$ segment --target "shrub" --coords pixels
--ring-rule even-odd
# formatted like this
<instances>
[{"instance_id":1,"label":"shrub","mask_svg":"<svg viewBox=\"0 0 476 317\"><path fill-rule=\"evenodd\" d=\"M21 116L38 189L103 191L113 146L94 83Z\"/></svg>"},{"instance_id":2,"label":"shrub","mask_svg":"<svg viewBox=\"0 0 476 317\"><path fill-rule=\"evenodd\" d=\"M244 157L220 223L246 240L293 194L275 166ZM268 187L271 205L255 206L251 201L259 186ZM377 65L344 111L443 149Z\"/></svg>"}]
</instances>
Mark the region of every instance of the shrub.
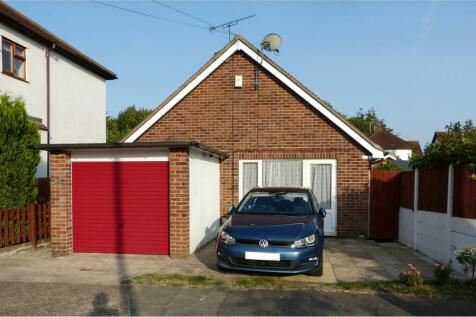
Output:
<instances>
[{"instance_id":1,"label":"shrub","mask_svg":"<svg viewBox=\"0 0 476 317\"><path fill-rule=\"evenodd\" d=\"M37 193L36 182L36 173L37 167L40 161L39 151L32 148L32 145L40 143L40 137L37 124L31 121L27 114L23 100L18 98L14 99L7 95L0 95L0 209L5 208L9 208L33 202L36 198Z\"/></svg>"},{"instance_id":2,"label":"shrub","mask_svg":"<svg viewBox=\"0 0 476 317\"><path fill-rule=\"evenodd\" d=\"M426 146L423 154L412 156L411 161L412 168L429 168L447 165L453 163L457 165L467 165L471 172L471 179L476 179L476 128L470 119L463 124L459 122L451 123L447 126L447 135L445 139L438 143L433 143Z\"/></svg>"},{"instance_id":3,"label":"shrub","mask_svg":"<svg viewBox=\"0 0 476 317\"><path fill-rule=\"evenodd\" d=\"M452 271L450 262L448 265L440 263L438 263L434 265L433 270L433 274L435 279L438 284L447 284L450 280Z\"/></svg>"},{"instance_id":4,"label":"shrub","mask_svg":"<svg viewBox=\"0 0 476 317\"><path fill-rule=\"evenodd\" d=\"M476 263L476 247L468 247L456 251L456 260L458 261L462 268L465 273L471 272L471 278L473 281L475 277Z\"/></svg>"},{"instance_id":5,"label":"shrub","mask_svg":"<svg viewBox=\"0 0 476 317\"><path fill-rule=\"evenodd\" d=\"M403 283L408 286L413 287L421 285L423 282L423 280L421 276L421 272L414 266L412 264L408 264L408 269L403 271L404 272L400 273L399 279L401 283Z\"/></svg>"}]
</instances>

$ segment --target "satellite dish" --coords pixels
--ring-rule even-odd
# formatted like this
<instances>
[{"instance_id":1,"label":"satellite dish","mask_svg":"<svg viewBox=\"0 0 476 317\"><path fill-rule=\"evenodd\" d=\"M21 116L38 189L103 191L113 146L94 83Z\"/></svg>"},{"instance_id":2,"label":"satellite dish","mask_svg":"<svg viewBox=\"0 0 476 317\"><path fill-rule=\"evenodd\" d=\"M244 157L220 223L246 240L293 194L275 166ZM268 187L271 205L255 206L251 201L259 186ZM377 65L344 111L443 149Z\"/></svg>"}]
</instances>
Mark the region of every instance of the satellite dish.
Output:
<instances>
[{"instance_id":1,"label":"satellite dish","mask_svg":"<svg viewBox=\"0 0 476 317\"><path fill-rule=\"evenodd\" d=\"M270 33L264 37L261 43L261 46L264 50L272 52L279 52L279 47L281 43L281 38L278 34L274 33Z\"/></svg>"}]
</instances>

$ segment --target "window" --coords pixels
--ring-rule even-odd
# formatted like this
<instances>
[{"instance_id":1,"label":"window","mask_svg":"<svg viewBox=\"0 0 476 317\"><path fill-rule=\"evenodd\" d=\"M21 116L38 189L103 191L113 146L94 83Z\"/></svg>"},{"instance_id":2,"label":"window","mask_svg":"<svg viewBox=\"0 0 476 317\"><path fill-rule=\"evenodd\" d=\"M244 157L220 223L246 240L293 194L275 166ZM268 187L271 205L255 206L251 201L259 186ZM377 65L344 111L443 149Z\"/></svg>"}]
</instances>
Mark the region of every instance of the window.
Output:
<instances>
[{"instance_id":1,"label":"window","mask_svg":"<svg viewBox=\"0 0 476 317\"><path fill-rule=\"evenodd\" d=\"M26 48L7 39L3 37L2 42L2 67L3 73L18 79L26 80Z\"/></svg>"},{"instance_id":2,"label":"window","mask_svg":"<svg viewBox=\"0 0 476 317\"><path fill-rule=\"evenodd\" d=\"M317 199L319 206L328 209L334 208L333 199L336 192L336 160L310 160L281 159L277 160L240 160L239 183L239 195L240 199L246 195L251 188L258 187L303 187L310 188Z\"/></svg>"}]
</instances>

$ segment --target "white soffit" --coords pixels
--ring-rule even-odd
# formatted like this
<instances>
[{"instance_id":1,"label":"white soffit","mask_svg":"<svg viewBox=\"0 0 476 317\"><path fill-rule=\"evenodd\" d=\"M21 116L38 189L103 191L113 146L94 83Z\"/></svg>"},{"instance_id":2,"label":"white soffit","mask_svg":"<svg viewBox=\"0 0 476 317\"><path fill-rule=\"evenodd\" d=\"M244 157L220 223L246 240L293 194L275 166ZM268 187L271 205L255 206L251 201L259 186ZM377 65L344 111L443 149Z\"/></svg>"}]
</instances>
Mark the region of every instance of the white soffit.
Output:
<instances>
[{"instance_id":1,"label":"white soffit","mask_svg":"<svg viewBox=\"0 0 476 317\"><path fill-rule=\"evenodd\" d=\"M242 51L262 66L322 114L362 146L370 152L373 158L383 158L383 152L374 146L350 127L313 97L307 93L289 78L260 56L252 49L239 39L235 44L230 47L187 85L180 91L169 101L127 138L124 142L129 143L134 142L154 124L159 120L170 110L196 87L233 54L237 51Z\"/></svg>"}]
</instances>

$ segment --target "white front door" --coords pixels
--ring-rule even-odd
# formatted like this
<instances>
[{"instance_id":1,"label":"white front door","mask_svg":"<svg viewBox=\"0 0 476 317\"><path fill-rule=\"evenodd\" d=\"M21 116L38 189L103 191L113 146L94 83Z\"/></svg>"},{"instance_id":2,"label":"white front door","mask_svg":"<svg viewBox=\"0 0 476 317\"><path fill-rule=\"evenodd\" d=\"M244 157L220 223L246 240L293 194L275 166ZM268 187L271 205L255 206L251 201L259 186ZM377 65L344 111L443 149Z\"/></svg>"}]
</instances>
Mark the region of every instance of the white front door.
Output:
<instances>
[{"instance_id":1,"label":"white front door","mask_svg":"<svg viewBox=\"0 0 476 317\"><path fill-rule=\"evenodd\" d=\"M325 226L324 230L326 235L331 236L336 236L337 212L337 177L336 160L332 159L325 159L321 160L240 160L239 165L239 196L240 200L252 187L282 186L310 188L315 195L320 206L326 209L327 214L325 220Z\"/></svg>"},{"instance_id":2,"label":"white front door","mask_svg":"<svg viewBox=\"0 0 476 317\"><path fill-rule=\"evenodd\" d=\"M337 193L336 160L304 160L303 173L303 186L311 189L316 197L321 208L325 208L327 213L324 227L325 235L332 236L336 236L337 214L337 201L336 197Z\"/></svg>"}]
</instances>

